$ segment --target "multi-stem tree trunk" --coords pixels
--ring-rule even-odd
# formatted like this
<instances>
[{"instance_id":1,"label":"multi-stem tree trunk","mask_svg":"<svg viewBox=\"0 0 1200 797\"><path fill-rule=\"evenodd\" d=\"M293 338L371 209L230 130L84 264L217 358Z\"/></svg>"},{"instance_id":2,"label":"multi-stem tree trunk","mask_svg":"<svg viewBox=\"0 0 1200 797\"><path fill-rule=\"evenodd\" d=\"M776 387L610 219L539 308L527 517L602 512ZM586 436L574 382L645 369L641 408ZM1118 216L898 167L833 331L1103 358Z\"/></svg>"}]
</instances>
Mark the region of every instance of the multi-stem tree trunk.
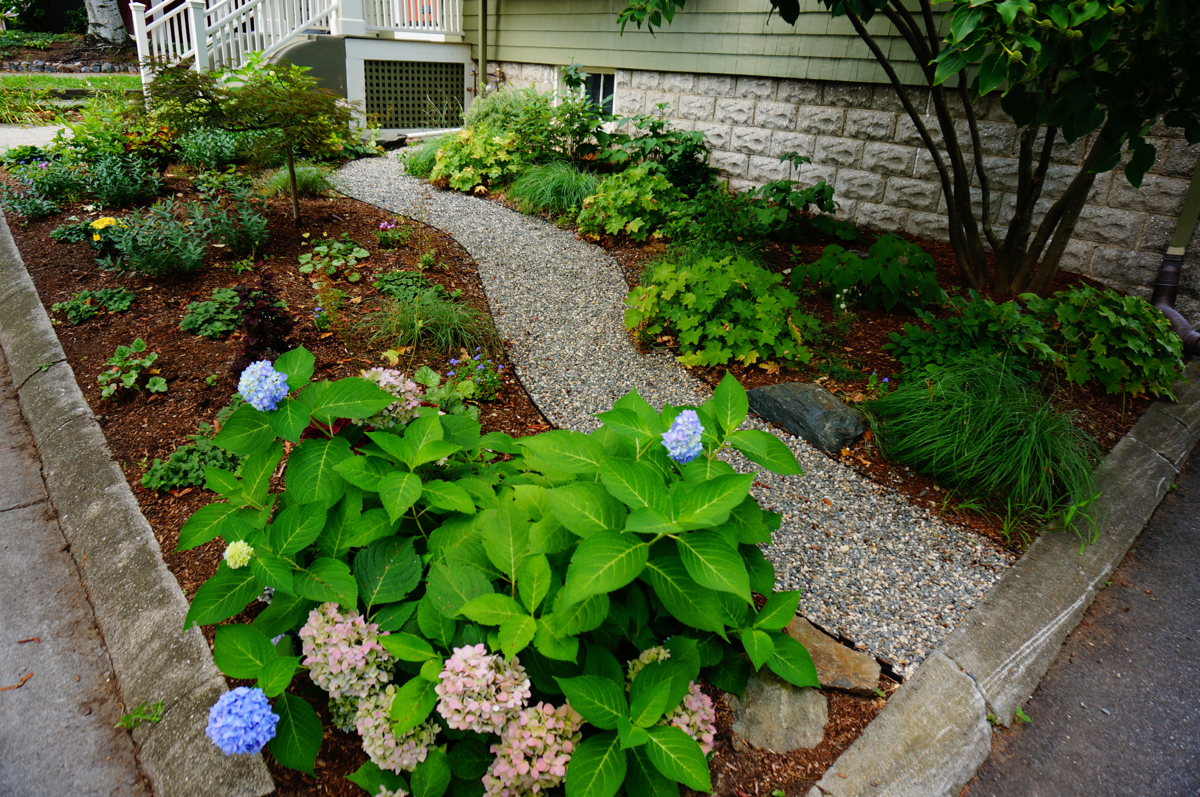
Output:
<instances>
[{"instance_id":1,"label":"multi-stem tree trunk","mask_svg":"<svg viewBox=\"0 0 1200 797\"><path fill-rule=\"evenodd\" d=\"M130 39L121 16L117 0L85 0L85 5L88 15L88 35L89 39L97 40L115 48L121 48L129 45Z\"/></svg>"}]
</instances>

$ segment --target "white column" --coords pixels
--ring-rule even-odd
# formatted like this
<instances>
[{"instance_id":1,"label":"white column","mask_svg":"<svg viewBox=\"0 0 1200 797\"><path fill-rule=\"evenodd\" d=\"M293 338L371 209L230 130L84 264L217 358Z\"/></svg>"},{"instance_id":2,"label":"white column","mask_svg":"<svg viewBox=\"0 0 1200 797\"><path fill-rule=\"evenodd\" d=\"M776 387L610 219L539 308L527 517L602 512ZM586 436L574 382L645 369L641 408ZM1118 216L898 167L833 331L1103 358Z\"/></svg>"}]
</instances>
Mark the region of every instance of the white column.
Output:
<instances>
[{"instance_id":1,"label":"white column","mask_svg":"<svg viewBox=\"0 0 1200 797\"><path fill-rule=\"evenodd\" d=\"M150 55L149 42L146 27L145 11L147 7L141 2L131 2L130 8L133 19L135 31L135 41L143 88L144 92L148 90L151 80L146 61Z\"/></svg>"},{"instance_id":2,"label":"white column","mask_svg":"<svg viewBox=\"0 0 1200 797\"><path fill-rule=\"evenodd\" d=\"M190 12L190 18L192 42L195 54L195 65L197 71L206 71L209 67L209 57L207 41L207 27L206 12L204 0L188 0L187 4Z\"/></svg>"},{"instance_id":3,"label":"white column","mask_svg":"<svg viewBox=\"0 0 1200 797\"><path fill-rule=\"evenodd\" d=\"M365 9L363 0L340 0L336 13L331 22L331 33L335 35L355 37L366 37Z\"/></svg>"}]
</instances>

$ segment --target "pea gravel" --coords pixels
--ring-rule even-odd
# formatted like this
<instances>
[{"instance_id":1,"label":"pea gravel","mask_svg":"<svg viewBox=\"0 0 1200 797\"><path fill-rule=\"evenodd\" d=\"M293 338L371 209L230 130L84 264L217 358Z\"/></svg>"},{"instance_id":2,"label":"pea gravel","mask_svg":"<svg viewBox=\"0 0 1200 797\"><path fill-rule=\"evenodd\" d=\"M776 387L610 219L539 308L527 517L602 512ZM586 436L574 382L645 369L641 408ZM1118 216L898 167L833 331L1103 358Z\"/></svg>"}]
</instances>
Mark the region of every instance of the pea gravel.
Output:
<instances>
[{"instance_id":1,"label":"pea gravel","mask_svg":"<svg viewBox=\"0 0 1200 797\"><path fill-rule=\"evenodd\" d=\"M406 175L393 158L371 158L348 163L335 176L340 191L361 201L425 222L452 235L476 261L498 331L507 343L508 355L527 392L550 421L562 428L588 431L599 426L593 415L611 408L614 401L634 388L654 406L700 404L710 392L666 353L640 354L624 329L622 300L627 288L618 266L603 250L554 225L460 193L439 190ZM777 589L803 589L799 610L815 624L872 653L906 678L1015 560L834 461L802 441L752 418L747 425L775 433L796 455L806 475L791 478L762 472L751 491L765 508L784 514L783 524L765 553L777 569ZM726 457L740 471L758 470L734 451Z\"/></svg>"}]
</instances>

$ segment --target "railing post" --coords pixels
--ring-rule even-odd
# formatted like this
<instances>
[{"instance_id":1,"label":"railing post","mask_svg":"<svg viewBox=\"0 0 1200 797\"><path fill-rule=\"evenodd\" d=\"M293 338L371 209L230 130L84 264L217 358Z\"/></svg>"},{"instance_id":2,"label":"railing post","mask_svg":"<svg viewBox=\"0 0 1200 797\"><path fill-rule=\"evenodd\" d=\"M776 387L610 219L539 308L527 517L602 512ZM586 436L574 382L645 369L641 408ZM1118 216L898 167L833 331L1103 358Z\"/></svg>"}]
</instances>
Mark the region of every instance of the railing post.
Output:
<instances>
[{"instance_id":1,"label":"railing post","mask_svg":"<svg viewBox=\"0 0 1200 797\"><path fill-rule=\"evenodd\" d=\"M152 81L148 71L147 59L150 53L145 14L146 6L139 2L131 2L130 7L134 25L135 42L144 95Z\"/></svg>"},{"instance_id":2,"label":"railing post","mask_svg":"<svg viewBox=\"0 0 1200 797\"><path fill-rule=\"evenodd\" d=\"M365 7L364 0L339 0L335 13L331 20L331 31L332 35L366 37Z\"/></svg>"},{"instance_id":3,"label":"railing post","mask_svg":"<svg viewBox=\"0 0 1200 797\"><path fill-rule=\"evenodd\" d=\"M209 56L207 43L208 37L205 0L188 0L187 5L190 11L190 18L192 43L195 54L195 65L197 71L206 71L209 67Z\"/></svg>"}]
</instances>

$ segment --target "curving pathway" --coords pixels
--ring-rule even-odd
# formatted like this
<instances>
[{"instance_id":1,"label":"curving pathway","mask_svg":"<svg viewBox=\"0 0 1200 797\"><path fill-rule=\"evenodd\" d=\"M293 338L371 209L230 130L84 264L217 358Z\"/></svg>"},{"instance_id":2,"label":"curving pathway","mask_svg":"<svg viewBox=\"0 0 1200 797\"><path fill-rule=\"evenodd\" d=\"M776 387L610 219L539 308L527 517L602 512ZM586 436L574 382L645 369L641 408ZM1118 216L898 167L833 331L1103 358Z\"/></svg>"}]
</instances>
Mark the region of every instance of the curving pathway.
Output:
<instances>
[{"instance_id":1,"label":"curving pathway","mask_svg":"<svg viewBox=\"0 0 1200 797\"><path fill-rule=\"evenodd\" d=\"M654 406L700 404L710 392L666 353L639 353L623 327L623 299L627 287L618 265L603 250L549 223L458 192L441 191L405 174L394 158L384 157L349 162L335 177L341 192L362 201L425 222L452 235L476 261L498 331L508 344L508 354L527 391L546 417L561 428L589 431L600 424L592 415L610 409L614 401L634 388ZM800 440L752 419L749 424L776 433L796 454L806 474L795 478L762 473L751 491L764 507L784 514L784 522L765 554L775 564L779 589L803 589L800 609L813 623L870 651L906 678L1003 573L1013 559L835 462ZM756 467L736 454L730 459L739 470L750 471Z\"/></svg>"}]
</instances>

